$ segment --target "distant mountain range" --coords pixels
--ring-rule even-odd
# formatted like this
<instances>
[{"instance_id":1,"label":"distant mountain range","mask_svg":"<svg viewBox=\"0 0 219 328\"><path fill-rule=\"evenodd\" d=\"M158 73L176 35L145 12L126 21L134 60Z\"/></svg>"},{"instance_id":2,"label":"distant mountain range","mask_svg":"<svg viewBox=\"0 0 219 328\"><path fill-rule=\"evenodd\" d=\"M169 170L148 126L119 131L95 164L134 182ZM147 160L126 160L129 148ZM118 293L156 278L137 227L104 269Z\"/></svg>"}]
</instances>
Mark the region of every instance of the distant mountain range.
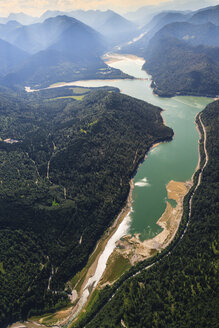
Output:
<instances>
[{"instance_id":1,"label":"distant mountain range","mask_svg":"<svg viewBox=\"0 0 219 328\"><path fill-rule=\"evenodd\" d=\"M54 43L61 35L63 33L74 24L75 29L80 30L85 28L84 24L66 16L59 16L56 18L51 18L46 20L42 23L37 23L25 26L21 25L15 21L9 22L5 25L0 25L0 37L23 50L31 54L37 53L39 51L44 50Z\"/></svg>"},{"instance_id":2,"label":"distant mountain range","mask_svg":"<svg viewBox=\"0 0 219 328\"><path fill-rule=\"evenodd\" d=\"M22 13L16 14L10 14L8 18L0 19L0 37L2 52L0 56L2 63L0 70L0 83L8 86L16 84L25 84L43 86L47 86L52 83L82 79L126 77L119 71L114 69L110 69L100 58L102 54L116 45L131 39L139 33L136 25L111 10L105 11L94 10L86 11L79 10L65 13L58 11L47 11L39 18L29 16Z\"/></svg>"},{"instance_id":3,"label":"distant mountain range","mask_svg":"<svg viewBox=\"0 0 219 328\"><path fill-rule=\"evenodd\" d=\"M6 24L12 21L16 21L23 25L28 25L32 24L42 23L49 18L53 18L62 15L75 18L76 19L91 27L102 34L107 38L111 45L115 45L128 40L132 37L136 36L138 33L137 25L111 10L104 11L96 10L91 10L87 11L81 10L67 11L69 12L59 11L53 11L47 10L42 16L38 18L29 16L22 13L15 14L11 14L6 18L0 18L0 23ZM33 24L33 29L36 27Z\"/></svg>"},{"instance_id":4,"label":"distant mountain range","mask_svg":"<svg viewBox=\"0 0 219 328\"><path fill-rule=\"evenodd\" d=\"M42 21L49 17L53 17L64 14L70 17L73 17L88 25L103 35L107 39L111 46L113 46L123 42L128 41L133 37L134 37L139 33L136 25L115 12L111 10L104 11L96 10L91 10L87 11L81 10L75 10L77 11L64 12L66 13L55 11L48 11L43 14L40 18Z\"/></svg>"},{"instance_id":5,"label":"distant mountain range","mask_svg":"<svg viewBox=\"0 0 219 328\"><path fill-rule=\"evenodd\" d=\"M120 78L121 74L116 70L108 68L106 64L100 58L107 48L107 44L103 36L92 28L77 20L71 17L65 16L59 16L47 19L42 23L37 23L26 26L21 25L15 21L0 25L0 37L6 40L1 42L5 49L9 47L10 53L14 53L14 60L8 60L9 49L0 54L4 64L1 71L2 75L1 83L7 85L22 84L27 83L33 85L37 84L44 86L61 81L71 81L84 78L109 77L115 77L115 72ZM10 47L8 42L11 43Z\"/></svg>"},{"instance_id":6,"label":"distant mountain range","mask_svg":"<svg viewBox=\"0 0 219 328\"><path fill-rule=\"evenodd\" d=\"M1 24L5 24L10 21L16 20L18 22L23 25L27 25L32 24L36 22L37 22L38 18L37 17L33 17L29 15L22 13L12 13L7 17L0 17L0 22Z\"/></svg>"},{"instance_id":7,"label":"distant mountain range","mask_svg":"<svg viewBox=\"0 0 219 328\"><path fill-rule=\"evenodd\" d=\"M16 47L3 40L0 39L0 50L1 48L0 55L0 63L1 61L0 70L0 77L12 71L19 65L23 64L28 57L28 54Z\"/></svg>"},{"instance_id":8,"label":"distant mountain range","mask_svg":"<svg viewBox=\"0 0 219 328\"><path fill-rule=\"evenodd\" d=\"M124 17L138 25L142 27L149 23L152 18L156 15L161 13L170 12L179 12L179 11L184 13L197 12L201 9L199 8L205 8L211 5L211 1L205 0L199 1L195 0L191 0L169 1L168 0L164 2L160 2L160 4L152 5L147 5L139 8L135 11L131 11L125 14L124 13ZM214 7L208 7L210 8L208 9L212 8Z\"/></svg>"},{"instance_id":9,"label":"distant mountain range","mask_svg":"<svg viewBox=\"0 0 219 328\"><path fill-rule=\"evenodd\" d=\"M154 90L160 95L188 94L207 95L219 94L218 86L219 80L218 68L219 62L218 48L219 44L219 5L191 12L187 11L181 12L177 11L163 12L155 16L151 21L140 29L134 24L120 15L110 10L104 11L95 10L86 11L80 10L68 12L64 15L58 11L47 11L39 18L32 18L38 23L23 25L15 20L0 25L0 34L1 46L3 50L0 56L2 63L0 71L0 83L8 85L21 84L26 84L34 86L47 86L51 83L83 79L125 77L122 73L108 67L101 59L102 54L116 45L127 44L120 49L124 53L131 53L145 57L147 62L144 67L153 77ZM8 18L30 21L28 16L21 14L11 14Z\"/></svg>"},{"instance_id":10,"label":"distant mountain range","mask_svg":"<svg viewBox=\"0 0 219 328\"><path fill-rule=\"evenodd\" d=\"M219 5L217 6L203 9L192 13L178 12L163 13L156 16L152 19L151 23L144 27L141 31L149 30L139 40L128 45L122 48L122 52L136 54L144 57L146 61L144 68L152 75L154 91L161 96L172 96L178 94L185 94L215 96L219 94Z\"/></svg>"},{"instance_id":11,"label":"distant mountain range","mask_svg":"<svg viewBox=\"0 0 219 328\"><path fill-rule=\"evenodd\" d=\"M141 39L134 43L133 43L127 47L124 47L124 51L128 52L130 51L132 52L137 50L135 49L142 49L148 46L149 41L155 36L155 34L168 24L176 22L187 22L193 24L204 24L211 23L215 25L219 25L219 5L214 7L208 7L194 12L182 11L183 12L175 11L165 11L158 14L153 17L150 22L149 22L142 27L139 34L145 35Z\"/></svg>"},{"instance_id":12,"label":"distant mountain range","mask_svg":"<svg viewBox=\"0 0 219 328\"><path fill-rule=\"evenodd\" d=\"M111 10L108 10L104 12L98 10L94 11L95 10L85 11L79 10L77 11L73 11L68 14L83 22L98 31L106 37L107 37L111 44L115 45L122 42L129 40L133 37L138 33L137 26L133 23Z\"/></svg>"},{"instance_id":13,"label":"distant mountain range","mask_svg":"<svg viewBox=\"0 0 219 328\"><path fill-rule=\"evenodd\" d=\"M219 5L211 7L202 9L196 12L191 18L192 23L197 24L203 24L209 22L210 22L216 25L219 25Z\"/></svg>"}]
</instances>

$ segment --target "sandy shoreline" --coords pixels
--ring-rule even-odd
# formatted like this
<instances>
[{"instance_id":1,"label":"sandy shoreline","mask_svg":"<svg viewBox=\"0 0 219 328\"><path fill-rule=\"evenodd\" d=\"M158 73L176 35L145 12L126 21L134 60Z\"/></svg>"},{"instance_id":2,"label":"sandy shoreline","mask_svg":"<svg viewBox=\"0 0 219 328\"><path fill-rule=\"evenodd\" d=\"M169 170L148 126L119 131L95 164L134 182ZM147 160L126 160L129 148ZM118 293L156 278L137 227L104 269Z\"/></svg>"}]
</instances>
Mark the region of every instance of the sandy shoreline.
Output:
<instances>
[{"instance_id":1,"label":"sandy shoreline","mask_svg":"<svg viewBox=\"0 0 219 328\"><path fill-rule=\"evenodd\" d=\"M120 61L124 60L124 57L129 59L136 60L140 60L145 61L145 59L144 58L129 54L120 54L122 55L111 53L113 54L107 54L102 57L102 58L105 62L106 64L110 64Z\"/></svg>"},{"instance_id":2,"label":"sandy shoreline","mask_svg":"<svg viewBox=\"0 0 219 328\"><path fill-rule=\"evenodd\" d=\"M74 306L65 311L59 311L55 313L53 318L57 320L56 325L61 326L69 321L75 314L80 312L79 308L84 291L87 287L88 281L95 275L97 268L99 260L106 247L108 242L116 232L119 228L120 225L129 214L131 212L132 198L132 194L134 187L134 182L133 178L130 182L130 190L125 207L121 211L112 225L105 233L101 239L99 240L95 249L89 258L88 263L84 269L79 274L78 280L75 286L73 287L71 300L77 302ZM141 58L132 55L122 56L114 55L109 56L109 60L117 61L122 60L126 57L137 60L144 60ZM87 299L83 306L84 307L89 300L94 288L91 284L90 291L90 295L87 295ZM152 145L151 149L157 146L160 143L155 143L157 144ZM64 83L60 82L57 87L61 87ZM41 324L43 323L43 317L42 319L38 319ZM77 81L70 84L73 85L77 84ZM78 284L80 286L79 291L77 288ZM75 298L76 293L78 297L77 297L76 301ZM65 316L63 317L64 312Z\"/></svg>"},{"instance_id":3,"label":"sandy shoreline","mask_svg":"<svg viewBox=\"0 0 219 328\"><path fill-rule=\"evenodd\" d=\"M134 187L134 183L133 178L130 182L130 189L126 204L124 208L123 208L110 228L106 231L104 235L99 241L93 252L90 256L87 266L81 271L81 277L79 276L78 280L72 292L72 296L77 294L77 299L74 298L74 301L77 301L75 305L65 311L59 311L54 314L53 320L57 319L56 325L62 326L73 320L87 304L95 288L95 284L91 282L91 285L88 285L89 281L95 275L100 258L104 251L106 246L109 241L117 231L121 224L131 211L132 199L132 194ZM79 283L81 283L80 290L76 290ZM84 291L88 291L89 289L89 293L87 292L84 296ZM39 322L43 324L43 320L40 319Z\"/></svg>"},{"instance_id":4,"label":"sandy shoreline","mask_svg":"<svg viewBox=\"0 0 219 328\"><path fill-rule=\"evenodd\" d=\"M117 246L107 261L108 264L111 257L115 256L115 254L119 254L130 261L131 265L135 264L152 256L161 251L169 245L177 232L183 213L183 201L185 196L193 184L192 180L185 182L179 182L171 180L167 185L168 199L173 199L177 202L177 206L173 208L168 201L167 203L165 211L156 223L163 228L163 231L153 238L145 241L141 242L138 234L133 236L127 235L117 242ZM89 259L87 266L82 270L83 274L79 278L76 284L73 288L76 288L79 283L80 285L80 291L77 290L78 299L79 301L90 278L94 276L98 266L98 262L108 242L115 233L125 218L129 215L132 208L132 195L134 187L134 182L133 178L130 182L130 190L126 204L112 225L98 242L96 247ZM61 326L67 323L78 310L79 303L65 311L59 311L54 316L59 319L54 327ZM124 57L137 60L142 60L143 58L130 55L117 55L110 54L105 61L108 64L123 60ZM161 143L157 143L151 146L150 151ZM84 308L89 301L89 297L82 307ZM199 156L199 162L194 174L200 165L200 153ZM75 289L73 289L73 294L75 294ZM91 295L93 291L91 286ZM102 287L100 282L99 287Z\"/></svg>"},{"instance_id":5,"label":"sandy shoreline","mask_svg":"<svg viewBox=\"0 0 219 328\"><path fill-rule=\"evenodd\" d=\"M56 325L61 326L68 323L69 321L74 319L87 304L94 290L94 284L89 287L90 294L85 295L85 299L83 299L83 295L84 291L88 288L88 283L91 278L95 275L100 258L103 253L108 242L113 236L119 228L120 224L127 218L130 213L132 209L132 197L134 186L134 179L131 179L130 184L130 190L128 196L125 207L121 211L112 225L105 233L103 237L99 241L89 259L87 266L83 269L81 273L81 277L79 276L78 280L72 291L72 296L77 294L77 299L71 298L77 303L66 311L59 311L55 314L53 319L57 318ZM152 145L149 150L151 150L161 144L160 142ZM113 253L117 251L117 246L108 259L106 266L107 270L107 265ZM100 284L98 284L98 289L101 285L101 280L105 274L103 273L100 280ZM77 290L77 285L81 283L80 290ZM43 323L43 320L39 320L40 323ZM82 302L85 300L82 307Z\"/></svg>"},{"instance_id":6,"label":"sandy shoreline","mask_svg":"<svg viewBox=\"0 0 219 328\"><path fill-rule=\"evenodd\" d=\"M107 243L119 227L119 226L122 222L129 214L131 210L132 200L132 195L134 187L134 183L133 178L130 182L130 189L126 204L125 206L117 217L113 224L109 229L109 230L99 242L96 248L96 251L99 247L99 252L95 260L91 266L90 267L87 273L83 284L81 289L83 290L87 283L90 277L92 277L95 273L97 268L98 262L103 250L106 246Z\"/></svg>"},{"instance_id":7,"label":"sandy shoreline","mask_svg":"<svg viewBox=\"0 0 219 328\"><path fill-rule=\"evenodd\" d=\"M111 256L115 256L115 254L119 254L130 261L131 265L133 265L148 258L161 251L169 245L175 236L182 218L183 210L183 201L185 196L188 192L192 185L192 181L182 182L177 182L172 180L167 184L168 199L173 199L178 203L174 209L167 201L166 210L157 222L158 225L163 228L162 232L157 235L153 238L142 242L139 237L139 234L125 236L121 240L117 242L117 247L114 252Z\"/></svg>"},{"instance_id":8,"label":"sandy shoreline","mask_svg":"<svg viewBox=\"0 0 219 328\"><path fill-rule=\"evenodd\" d=\"M97 244L97 245L93 253L91 254L90 259L94 258L93 262L91 263L88 262L88 267L85 278L83 276L83 282L80 289L78 293L78 299L83 298L83 294L86 288L90 287L90 293L87 297L87 299L83 307L85 307L89 300L97 284L98 289L99 288L102 288L102 280L104 280L104 275L108 269L108 265L110 261L115 254L118 250L118 245L121 241L121 237L117 242L116 245L110 256L108 258L106 263L106 267L96 285L92 279L96 273L96 272L100 258L104 251L106 246L109 241L117 231L122 222L128 217L132 209L132 197L134 186L134 179L130 179L130 190L128 196L125 207L121 211L112 225ZM79 302L71 309L69 317L73 316L79 309L80 304ZM161 144L161 142L157 142L150 147L150 151ZM130 261L131 266L136 263L136 261ZM128 237L124 235L122 239ZM73 292L77 291L74 288ZM91 281L91 283L89 286L89 281ZM77 287L77 283L75 287ZM127 256L124 257L127 258Z\"/></svg>"},{"instance_id":9,"label":"sandy shoreline","mask_svg":"<svg viewBox=\"0 0 219 328\"><path fill-rule=\"evenodd\" d=\"M172 199L176 201L177 205L174 209L167 200L166 208L163 214L156 223L164 230L153 238L142 242L139 238L140 234L130 235L125 236L121 240L117 242L117 247L111 255L111 261L116 258L118 254L129 260L132 266L133 265L154 255L158 252L160 252L170 244L174 238L178 230L181 220L183 213L183 204L184 198L189 191L193 185L193 178L195 174L200 167L201 155L199 146L199 158L197 166L191 180L184 182L179 182L171 180L166 187L168 195L168 199ZM195 118L195 122L199 135L199 145L202 135L196 120L199 114L197 114ZM156 143L149 149L151 150L159 145L161 143Z\"/></svg>"}]
</instances>

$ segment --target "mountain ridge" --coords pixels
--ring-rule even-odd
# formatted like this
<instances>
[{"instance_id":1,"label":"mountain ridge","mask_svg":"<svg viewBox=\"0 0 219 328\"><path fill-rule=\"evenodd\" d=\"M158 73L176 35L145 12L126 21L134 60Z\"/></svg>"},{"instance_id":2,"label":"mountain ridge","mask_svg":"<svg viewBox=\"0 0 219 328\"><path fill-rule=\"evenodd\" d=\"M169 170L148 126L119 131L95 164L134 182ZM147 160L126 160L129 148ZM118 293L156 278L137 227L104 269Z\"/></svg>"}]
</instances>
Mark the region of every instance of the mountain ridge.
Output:
<instances>
[{"instance_id":1,"label":"mountain ridge","mask_svg":"<svg viewBox=\"0 0 219 328\"><path fill-rule=\"evenodd\" d=\"M5 74L15 69L19 66L22 65L29 56L28 53L25 52L7 42L7 41L0 39L0 50L1 48L0 55L0 59L1 63L0 70L0 76Z\"/></svg>"}]
</instances>

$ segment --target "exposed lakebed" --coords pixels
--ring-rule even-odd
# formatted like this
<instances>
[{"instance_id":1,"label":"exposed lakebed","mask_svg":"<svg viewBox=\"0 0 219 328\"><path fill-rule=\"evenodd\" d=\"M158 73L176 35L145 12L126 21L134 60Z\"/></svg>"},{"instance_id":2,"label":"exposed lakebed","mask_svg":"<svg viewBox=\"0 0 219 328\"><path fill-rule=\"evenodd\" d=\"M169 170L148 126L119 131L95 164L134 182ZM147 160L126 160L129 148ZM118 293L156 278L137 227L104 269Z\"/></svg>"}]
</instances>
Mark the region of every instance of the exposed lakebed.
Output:
<instances>
[{"instance_id":1,"label":"exposed lakebed","mask_svg":"<svg viewBox=\"0 0 219 328\"><path fill-rule=\"evenodd\" d=\"M108 259L117 245L122 247L125 245L117 242L124 236L130 234L130 236L122 242L129 245L130 241L139 249L139 253L145 253L146 257L150 255L150 252L146 254L147 249L160 248L156 246L162 244L164 248L170 240L166 238L165 231L165 222L172 223L167 220L175 212L175 216L178 221L172 231L172 236L177 228L179 223L182 211L182 200L185 194L191 186L191 178L195 171L199 160L198 142L199 136L195 123L195 118L198 113L205 108L208 103L212 102L212 99L203 97L185 97L161 98L153 94L151 87L151 78L142 68L145 60L132 56L115 55L105 56L106 63L111 66L137 78L135 79L105 80L80 81L69 83L61 83L56 87L67 86L75 86L92 87L111 86L119 88L121 92L130 96L146 101L163 109L162 116L166 125L172 128L174 132L174 137L172 141L167 143L161 143L152 148L146 156L146 160L140 165L134 179L133 183L131 211L129 205L118 221L118 224L112 227L112 231L102 244L95 260L88 269L87 273L79 293L79 301L74 309L69 312L67 322L71 322L81 310L86 302L91 292L101 279L106 267ZM145 243L139 245L139 239ZM153 243L149 243L153 237ZM185 184L186 181L190 181L189 183ZM159 225L156 223L159 219ZM127 209L129 213L127 216Z\"/></svg>"},{"instance_id":2,"label":"exposed lakebed","mask_svg":"<svg viewBox=\"0 0 219 328\"><path fill-rule=\"evenodd\" d=\"M156 223L161 216L165 209L167 200L167 193L166 186L170 180L179 181L185 181L190 180L197 166L199 157L198 150L198 145L199 135L195 125L195 117L199 112L205 108L208 103L212 102L212 98L201 97L181 96L170 98L162 98L154 95L151 86L151 78L142 68L145 60L132 56L115 55L110 55L109 60L105 56L106 61L109 65L137 78L133 80L100 80L80 81L69 83L59 84L62 85L73 85L87 87L113 86L119 88L121 92L128 95L148 102L164 109L162 116L166 125L172 128L174 132L174 140L168 143L161 143L147 154L147 160L141 164L134 178L135 187L133 193L133 200L130 224L129 228L127 232L132 234L139 233L141 240L152 238L162 230Z\"/></svg>"}]
</instances>

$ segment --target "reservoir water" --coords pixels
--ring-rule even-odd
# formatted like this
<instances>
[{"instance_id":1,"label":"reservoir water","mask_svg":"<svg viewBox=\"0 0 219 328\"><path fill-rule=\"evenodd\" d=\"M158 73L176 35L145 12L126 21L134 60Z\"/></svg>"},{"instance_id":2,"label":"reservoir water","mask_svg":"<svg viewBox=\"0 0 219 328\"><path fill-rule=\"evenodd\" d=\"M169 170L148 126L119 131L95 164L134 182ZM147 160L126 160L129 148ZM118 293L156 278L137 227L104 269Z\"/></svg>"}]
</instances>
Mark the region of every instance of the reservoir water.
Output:
<instances>
[{"instance_id":1,"label":"reservoir water","mask_svg":"<svg viewBox=\"0 0 219 328\"><path fill-rule=\"evenodd\" d=\"M140 166L137 173L134 178L135 186L133 193L133 199L132 212L130 213L129 230L125 233L140 233L140 239L145 240L153 237L162 230L156 223L163 213L166 207L167 197L166 186L170 180L181 181L190 180L198 164L198 143L199 135L195 123L195 117L208 103L212 102L212 98L198 97L188 97L182 96L170 98L161 98L155 95L150 87L151 83L151 77L141 68L145 61L140 58L130 57L119 55L114 55L116 60L107 64L137 78L133 80L129 79L123 80L103 80L81 81L66 83L62 85L74 85L88 87L113 86L118 88L125 94L143 100L160 107L164 110L162 114L165 124L173 129L174 133L173 141L167 143L163 143L154 148L147 154L147 158ZM175 205L170 201L172 206Z\"/></svg>"},{"instance_id":2,"label":"reservoir water","mask_svg":"<svg viewBox=\"0 0 219 328\"><path fill-rule=\"evenodd\" d=\"M102 276L105 270L108 258L112 253L116 246L116 242L123 236L130 233L132 234L139 233L141 240L150 239L159 233L161 229L156 223L165 210L167 201L175 208L176 202L173 200L168 200L166 186L171 180L180 181L185 181L190 180L197 166L199 157L198 150L198 145L199 135L195 123L195 118L198 113L205 108L207 104L213 101L211 98L191 97L183 97L161 98L153 94L151 87L151 77L141 68L145 61L141 58L118 55L110 55L116 60L108 62L108 65L119 69L124 72L137 78L134 79L78 81L69 83L61 83L55 87L67 86L68 85L90 87L113 86L118 88L125 94L146 101L163 109L162 116L166 125L172 128L174 132L174 137L172 141L167 143L162 143L150 150L145 161L140 166L134 178L134 184L132 210L130 214L123 220L108 241L98 260L95 273L89 276L81 292L77 306L68 319L69 323L78 315L85 305L92 290L96 287ZM28 91L34 91L29 88L25 89Z\"/></svg>"}]
</instances>

